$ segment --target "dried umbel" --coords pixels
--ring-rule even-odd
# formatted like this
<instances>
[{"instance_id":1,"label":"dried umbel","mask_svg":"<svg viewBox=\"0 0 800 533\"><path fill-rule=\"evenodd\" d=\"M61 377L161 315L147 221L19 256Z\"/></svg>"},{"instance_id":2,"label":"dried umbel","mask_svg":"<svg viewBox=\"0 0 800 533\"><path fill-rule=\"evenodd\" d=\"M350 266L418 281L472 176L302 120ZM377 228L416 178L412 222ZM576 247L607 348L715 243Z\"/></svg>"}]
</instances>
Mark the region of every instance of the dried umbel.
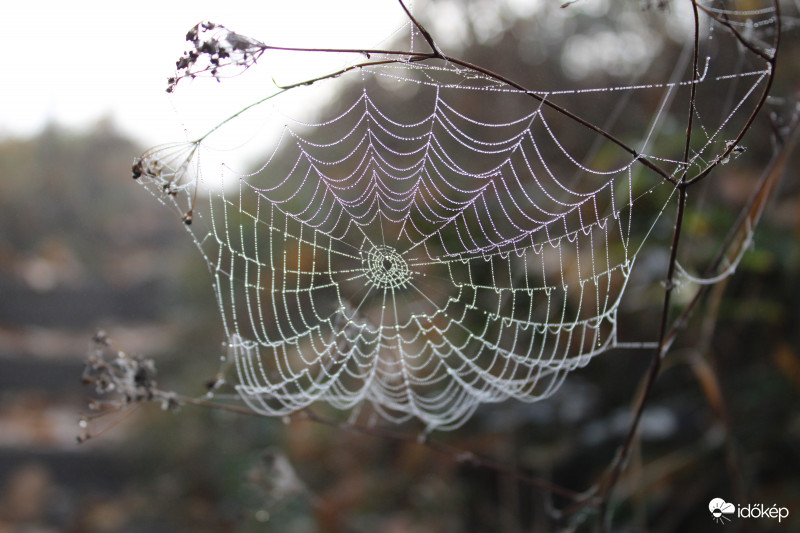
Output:
<instances>
[{"instance_id":1,"label":"dried umbel","mask_svg":"<svg viewBox=\"0 0 800 533\"><path fill-rule=\"evenodd\" d=\"M165 145L152 148L134 159L132 166L132 179L143 182L153 191L158 191L160 200L170 197L174 200L179 194L183 190L193 183L197 176L193 163L200 141L193 143L184 143ZM181 213L182 221L189 226L194 220L193 211L196 198L193 193L188 199L189 203L188 208L184 208Z\"/></svg>"},{"instance_id":2,"label":"dried umbel","mask_svg":"<svg viewBox=\"0 0 800 533\"><path fill-rule=\"evenodd\" d=\"M122 351L115 348L111 340L101 331L96 334L93 340L95 347L86 360L82 380L85 385L92 386L98 395L111 395L121 404L130 404L145 401L163 400L164 409L171 408L173 393L168 393L158 389L156 379L156 369L153 360L134 355L129 355Z\"/></svg>"},{"instance_id":3,"label":"dried umbel","mask_svg":"<svg viewBox=\"0 0 800 533\"><path fill-rule=\"evenodd\" d=\"M176 61L177 72L175 76L168 78L167 92L173 92L178 82L184 78L194 78L199 75L208 74L218 80L222 77L227 77L238 74L252 66L268 47L263 43L229 30L223 26L212 22L204 21L194 26L186 35L186 40L191 43L191 47ZM223 75L223 69L227 70L232 66L234 70L233 74Z\"/></svg>"},{"instance_id":4,"label":"dried umbel","mask_svg":"<svg viewBox=\"0 0 800 533\"><path fill-rule=\"evenodd\" d=\"M156 380L156 368L153 359L127 354L116 347L103 331L99 331L93 338L93 348L86 359L82 379L83 384L93 388L95 394L104 398L91 401L88 407L94 412L81 418L79 426L84 432L77 437L80 443L91 437L88 431L89 421L111 413L117 413L127 408L143 402L159 402L163 410L177 410L180 406L176 393L159 389Z\"/></svg>"}]
</instances>

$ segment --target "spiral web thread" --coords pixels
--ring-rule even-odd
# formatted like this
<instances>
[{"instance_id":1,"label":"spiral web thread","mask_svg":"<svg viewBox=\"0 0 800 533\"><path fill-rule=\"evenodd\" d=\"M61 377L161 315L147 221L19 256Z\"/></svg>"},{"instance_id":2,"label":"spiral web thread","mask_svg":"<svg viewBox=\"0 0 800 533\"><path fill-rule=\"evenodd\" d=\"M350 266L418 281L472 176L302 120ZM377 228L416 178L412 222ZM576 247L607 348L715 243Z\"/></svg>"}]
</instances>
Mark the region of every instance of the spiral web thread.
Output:
<instances>
[{"instance_id":1,"label":"spiral web thread","mask_svg":"<svg viewBox=\"0 0 800 533\"><path fill-rule=\"evenodd\" d=\"M725 150L724 128L752 99L768 72L705 74L696 84L712 92L731 79L748 82L730 111L715 125L697 109L693 110L704 134L687 166L674 154L659 154L649 147L665 106L651 123L638 158L602 138L591 149L569 147L571 134L586 136L586 131L525 94L488 77L442 62L399 62L356 69L339 78L296 89L311 91L335 82L359 88L330 120L304 121L289 117L271 156L255 174L238 175L223 167L221 186L201 172L188 179L187 160L158 149L144 161L148 186L186 212L181 198L193 198L191 233L209 265L226 335L228 362L235 367L237 393L253 410L268 415L283 416L321 401L355 414L366 405L394 423L417 417L430 429L449 429L463 424L481 404L514 399L530 403L555 393L567 374L610 348L627 346L616 338L618 311L637 253L662 211L635 213L636 201L664 188L666 202L674 189L668 181L644 170L638 159L656 160L676 176L692 165L698 166ZM693 82L685 80L673 83L609 89L637 93L658 91L663 102L688 91ZM597 91L560 91L556 94L590 98ZM281 114L279 103L270 101L269 114ZM411 98L413 105L393 106L392 101Z\"/></svg>"}]
</instances>

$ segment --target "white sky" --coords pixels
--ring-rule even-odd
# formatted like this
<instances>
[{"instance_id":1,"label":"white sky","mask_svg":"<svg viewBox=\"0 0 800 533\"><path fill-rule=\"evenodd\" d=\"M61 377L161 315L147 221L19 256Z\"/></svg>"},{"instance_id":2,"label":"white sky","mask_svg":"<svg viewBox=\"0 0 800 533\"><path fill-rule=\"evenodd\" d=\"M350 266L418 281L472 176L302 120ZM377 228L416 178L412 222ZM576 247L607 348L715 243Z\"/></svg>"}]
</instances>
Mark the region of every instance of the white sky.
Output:
<instances>
[{"instance_id":1,"label":"white sky","mask_svg":"<svg viewBox=\"0 0 800 533\"><path fill-rule=\"evenodd\" d=\"M50 121L72 127L86 127L102 117L111 116L120 129L146 145L181 140L186 117L175 110L179 97L169 97L165 91L166 78L174 73L175 62L185 49L185 33L198 22L209 19L230 29L274 45L371 48L402 28L408 22L396 0L148 0L128 2L77 2L6 2L2 8L4 53L0 62L3 81L0 102L0 137L33 135ZM214 82L182 85L177 90L191 92L190 99L201 102L214 121L219 115ZM296 76L308 79L308 64L303 67L305 72L293 73L290 66L274 63L269 74L279 81Z\"/></svg>"}]
</instances>

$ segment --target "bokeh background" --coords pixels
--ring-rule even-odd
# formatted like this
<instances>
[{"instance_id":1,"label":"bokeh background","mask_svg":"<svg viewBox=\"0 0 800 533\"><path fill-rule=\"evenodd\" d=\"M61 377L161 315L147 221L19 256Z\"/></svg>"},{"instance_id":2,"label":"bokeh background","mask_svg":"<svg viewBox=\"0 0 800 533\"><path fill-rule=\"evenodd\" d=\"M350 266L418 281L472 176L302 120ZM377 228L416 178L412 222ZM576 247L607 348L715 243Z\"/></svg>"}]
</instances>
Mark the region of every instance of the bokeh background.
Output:
<instances>
[{"instance_id":1,"label":"bokeh background","mask_svg":"<svg viewBox=\"0 0 800 533\"><path fill-rule=\"evenodd\" d=\"M125 352L155 359L160 387L198 396L218 369L223 335L207 269L176 216L130 179L130 162L148 145L182 138L186 115L162 92L186 30L200 20L226 15L218 5L180 5L165 13L135 14L115 38L110 14L99 11L71 14L74 32L49 38L44 14L16 13L20 35L50 42L27 60L51 76L45 87L11 67L13 91L0 105L0 426L0 532L343 531L395 532L550 531L573 523L583 531L592 519L553 520L547 509L566 503L508 475L417 444L300 421L286 422L193 407L167 413L146 404L98 420L89 442L75 442L92 391L81 386L81 372L96 330L103 329ZM787 506L793 512L787 523L748 521L752 531L792 531L800 527L800 278L800 191L794 155L755 235L755 245L732 278L713 288L678 339L655 390L614 510L620 531L704 531L711 527L706 503L713 497ZM530 85L544 78L553 86L611 86L645 71L656 79L667 79L684 36L662 20L681 16L681 2L629 2L626 17L614 17L620 2L582 0L566 8L551 2L450 0L415 2L415 12L448 51ZM448 444L573 489L588 489L608 465L625 432L633 396L648 364L648 352L629 350L606 354L570 376L557 395L543 403L482 409L463 429L436 437ZM718 241L735 220L773 153L775 126L791 120L800 84L797 5L784 1L786 34L772 100L747 139L748 150L697 194L683 238L689 251L700 252ZM313 11L285 16L327 19L335 45L369 47L403 26L402 12L389 0L385 12L342 1L335 15ZM654 332L663 288L658 283L671 228L667 222L654 233L652 250L640 259L645 271L622 316L624 332ZM57 43L82 42L88 32L92 38L79 55L97 54L90 69L64 67ZM282 26L277 8L236 9L257 36L266 34L255 21ZM663 40L660 57L640 56L626 49L651 34ZM347 25L378 28L354 43L341 41ZM23 93L33 86L44 111L26 107ZM597 41L610 47L594 61L586 61ZM161 100L141 103L137 93L158 94ZM131 48L151 71L124 55ZM61 92L80 94L85 100L58 99ZM726 530L743 530L742 522L725 525ZM74 106L87 108L88 113L71 115ZM142 106L138 114L116 111ZM290 33L290 44L307 44Z\"/></svg>"}]
</instances>

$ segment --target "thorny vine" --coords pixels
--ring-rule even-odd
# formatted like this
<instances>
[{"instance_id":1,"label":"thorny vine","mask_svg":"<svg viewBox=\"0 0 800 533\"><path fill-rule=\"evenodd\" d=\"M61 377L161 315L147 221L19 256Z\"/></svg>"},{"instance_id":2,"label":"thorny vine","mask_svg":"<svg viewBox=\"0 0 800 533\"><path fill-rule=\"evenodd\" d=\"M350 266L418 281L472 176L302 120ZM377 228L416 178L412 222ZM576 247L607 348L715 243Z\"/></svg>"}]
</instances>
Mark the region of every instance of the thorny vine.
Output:
<instances>
[{"instance_id":1,"label":"thorny vine","mask_svg":"<svg viewBox=\"0 0 800 533\"><path fill-rule=\"evenodd\" d=\"M269 50L308 52L350 53L364 56L366 60L325 75L278 88L280 92L339 76L344 73L366 67L402 62L446 61L513 87L574 122L609 140L677 189L678 197L665 280L657 345L650 357L650 366L641 380L639 390L632 407L626 435L602 478L585 491L577 492L480 455L451 446L426 434L419 436L383 428L334 420L307 408L292 415L293 420L308 421L352 432L419 445L458 462L495 471L523 483L574 502L561 511L553 511L557 518L586 509L594 509L598 515L597 528L601 531L610 531L612 518L610 510L615 488L629 460L643 414L662 369L662 362L680 331L713 285L700 285L675 318L671 314L679 246L686 212L687 192L692 186L703 180L719 165L743 149L738 145L765 105L774 78L781 33L779 0L773 2L777 30L769 50L763 49L737 30L725 14L713 11L693 0L694 45L691 92L686 119L685 147L680 175L672 174L607 131L506 77L490 70L444 53L432 35L413 15L402 0L398 0L408 18L430 48L429 52L395 50L302 48L272 46L234 32L216 23L200 22L185 35L192 48L176 62L177 74L168 79L167 92L173 92L181 80L208 74L219 81L231 67L238 73L250 68ZM699 66L700 13L726 28L741 45L766 63L769 75L756 105L736 136L719 155L692 175L691 139ZM84 383L93 386L98 395L117 395L115 400L105 402L93 401L90 405L91 414L82 419L80 441L90 438L88 422L99 416L145 402L157 402L164 410L176 410L185 405L215 408L248 415L256 414L248 409L211 400L207 397L191 397L158 388L155 378L155 366L152 360L125 354L103 333L98 333L83 376ZM786 167L789 156L800 138L796 116L775 135L775 154L715 258L707 267L706 277L715 276L732 257L740 254L749 245L749 238ZM133 162L133 178L159 175L164 163L154 157L157 152L147 152ZM184 188L187 177L185 165L192 156L182 153L175 156L185 163L164 188L164 194L177 195ZM219 375L206 384L211 392L223 385L224 377ZM207 136L209 132L192 143L192 153ZM184 223L192 223L192 208L184 216ZM262 100L223 121L228 122ZM372 59L371 55L379 55L386 59Z\"/></svg>"}]
</instances>

